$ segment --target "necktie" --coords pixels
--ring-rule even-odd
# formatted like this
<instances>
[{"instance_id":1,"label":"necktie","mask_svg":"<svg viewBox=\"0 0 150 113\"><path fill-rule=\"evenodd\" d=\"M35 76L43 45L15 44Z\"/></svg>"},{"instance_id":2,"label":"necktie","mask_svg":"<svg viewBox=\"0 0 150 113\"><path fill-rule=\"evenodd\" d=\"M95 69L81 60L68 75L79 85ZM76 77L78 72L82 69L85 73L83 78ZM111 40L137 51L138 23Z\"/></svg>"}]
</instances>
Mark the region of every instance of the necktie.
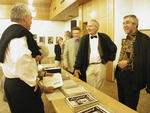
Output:
<instances>
[{"instance_id":1,"label":"necktie","mask_svg":"<svg viewBox=\"0 0 150 113\"><path fill-rule=\"evenodd\" d=\"M96 38L98 37L96 36L91 36L91 39Z\"/></svg>"}]
</instances>

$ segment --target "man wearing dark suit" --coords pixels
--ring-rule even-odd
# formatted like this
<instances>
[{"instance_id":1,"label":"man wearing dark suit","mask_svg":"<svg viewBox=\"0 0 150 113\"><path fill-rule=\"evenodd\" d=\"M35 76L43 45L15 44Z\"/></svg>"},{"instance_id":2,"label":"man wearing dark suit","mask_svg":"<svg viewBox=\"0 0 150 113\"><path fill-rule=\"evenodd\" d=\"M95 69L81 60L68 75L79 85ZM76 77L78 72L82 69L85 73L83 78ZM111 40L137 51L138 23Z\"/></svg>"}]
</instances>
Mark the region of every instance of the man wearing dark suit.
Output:
<instances>
[{"instance_id":1,"label":"man wearing dark suit","mask_svg":"<svg viewBox=\"0 0 150 113\"><path fill-rule=\"evenodd\" d=\"M76 60L75 65L74 64L75 71L74 75L77 76L79 75L79 78L84 81L88 81L86 82L98 89L101 89L103 85L105 79L106 73L106 63L109 61L113 61L115 58L116 54L116 50L117 50L116 46L109 37L109 36L103 33L99 33L98 31L99 27L99 23L95 20L93 19L88 22L87 28L88 34L82 37L80 41L80 44Z\"/></svg>"},{"instance_id":2,"label":"man wearing dark suit","mask_svg":"<svg viewBox=\"0 0 150 113\"><path fill-rule=\"evenodd\" d=\"M124 30L127 35L126 39L123 39L122 42L122 46L120 54L120 56L117 68L116 67L116 72L115 76L117 79L118 91L119 101L124 104L133 109L136 110L139 98L140 90L141 89L145 88L147 84L147 92L149 92L150 94L150 49L149 51L150 45L150 40L148 36L138 31L138 20L136 16L134 15L127 15L126 17L125 15L123 22L123 26Z\"/></svg>"}]
</instances>

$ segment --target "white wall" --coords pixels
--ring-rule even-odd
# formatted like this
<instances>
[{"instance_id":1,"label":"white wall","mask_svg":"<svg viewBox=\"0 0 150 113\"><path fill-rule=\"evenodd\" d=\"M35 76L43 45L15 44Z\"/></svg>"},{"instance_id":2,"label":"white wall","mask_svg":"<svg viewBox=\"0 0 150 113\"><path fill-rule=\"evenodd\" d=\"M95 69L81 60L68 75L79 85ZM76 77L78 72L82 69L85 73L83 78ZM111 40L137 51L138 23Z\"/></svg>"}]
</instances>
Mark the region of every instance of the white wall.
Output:
<instances>
[{"instance_id":1,"label":"white wall","mask_svg":"<svg viewBox=\"0 0 150 113\"><path fill-rule=\"evenodd\" d=\"M77 22L77 26L79 26L79 17L76 17L72 19L65 22L65 31L71 31L71 20L76 20Z\"/></svg>"},{"instance_id":2,"label":"white wall","mask_svg":"<svg viewBox=\"0 0 150 113\"><path fill-rule=\"evenodd\" d=\"M115 0L115 25L114 29L115 33L114 34L114 41L117 46L117 52L116 61L115 59L113 66L114 64L114 68L115 67L118 61L120 53L121 46L121 42L122 38L125 38L126 36L126 35L123 30L123 17L126 15L131 14L135 14L139 20L139 29L150 29L150 0Z\"/></svg>"},{"instance_id":3,"label":"white wall","mask_svg":"<svg viewBox=\"0 0 150 113\"><path fill-rule=\"evenodd\" d=\"M31 30L30 30L33 34L37 34L38 38L40 36L46 36L44 37L50 36L54 36L54 41L54 43L56 39L55 38L57 36L62 36L63 38L65 30L66 22L52 21L44 21L34 20L32 21ZM10 20L6 19L5 20L1 19L0 20L0 37L1 35L6 28L11 24ZM54 57L55 56L54 49L54 45L52 44L47 44L48 48L49 46L50 53L50 57Z\"/></svg>"},{"instance_id":4,"label":"white wall","mask_svg":"<svg viewBox=\"0 0 150 113\"><path fill-rule=\"evenodd\" d=\"M114 62L114 67L117 63L119 58L121 46L121 42L122 38L125 38L126 36L123 30L123 23L122 25L123 21L123 17L126 15L131 14L133 13L132 8L133 8L133 4L132 0L115 0L115 24L114 33L115 31L114 36L114 41L117 47L117 53L116 60Z\"/></svg>"},{"instance_id":5,"label":"white wall","mask_svg":"<svg viewBox=\"0 0 150 113\"><path fill-rule=\"evenodd\" d=\"M150 29L150 0L133 0L133 13L138 17L139 21L139 29Z\"/></svg>"}]
</instances>

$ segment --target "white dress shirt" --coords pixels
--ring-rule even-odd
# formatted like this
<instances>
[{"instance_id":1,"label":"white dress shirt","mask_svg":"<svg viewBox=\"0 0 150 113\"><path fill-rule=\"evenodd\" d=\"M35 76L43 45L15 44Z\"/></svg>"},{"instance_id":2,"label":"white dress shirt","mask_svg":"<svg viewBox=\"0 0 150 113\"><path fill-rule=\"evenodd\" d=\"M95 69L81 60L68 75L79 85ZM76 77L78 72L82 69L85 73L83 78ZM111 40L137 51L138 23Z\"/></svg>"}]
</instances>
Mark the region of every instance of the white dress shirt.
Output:
<instances>
[{"instance_id":1,"label":"white dress shirt","mask_svg":"<svg viewBox=\"0 0 150 113\"><path fill-rule=\"evenodd\" d=\"M90 49L90 59L89 63L97 63L101 62L101 60L98 48L98 42L99 44L98 39L98 34L96 34L97 38L95 38L91 39L91 36L93 35L89 35Z\"/></svg>"},{"instance_id":2,"label":"white dress shirt","mask_svg":"<svg viewBox=\"0 0 150 113\"><path fill-rule=\"evenodd\" d=\"M32 58L31 52L28 48L26 37L24 36L25 37L17 38L16 38L10 41L6 50L4 63L2 65L3 70L5 77L10 78L19 78L32 87L35 86L36 82L36 78L38 74L38 70L36 62L34 58Z\"/></svg>"}]
</instances>

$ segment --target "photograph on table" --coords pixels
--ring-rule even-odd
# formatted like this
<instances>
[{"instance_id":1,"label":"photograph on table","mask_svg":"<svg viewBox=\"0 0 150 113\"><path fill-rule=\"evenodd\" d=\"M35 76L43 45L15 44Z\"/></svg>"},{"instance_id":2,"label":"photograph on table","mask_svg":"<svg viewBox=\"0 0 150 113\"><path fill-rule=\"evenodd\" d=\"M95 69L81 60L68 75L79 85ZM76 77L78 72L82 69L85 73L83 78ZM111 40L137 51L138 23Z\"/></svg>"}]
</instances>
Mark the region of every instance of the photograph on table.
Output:
<instances>
[{"instance_id":1,"label":"photograph on table","mask_svg":"<svg viewBox=\"0 0 150 113\"><path fill-rule=\"evenodd\" d=\"M78 107L90 104L91 103L97 102L97 100L91 95L87 93L85 94L84 94L73 96L66 98L67 102L74 108L74 107Z\"/></svg>"}]
</instances>

